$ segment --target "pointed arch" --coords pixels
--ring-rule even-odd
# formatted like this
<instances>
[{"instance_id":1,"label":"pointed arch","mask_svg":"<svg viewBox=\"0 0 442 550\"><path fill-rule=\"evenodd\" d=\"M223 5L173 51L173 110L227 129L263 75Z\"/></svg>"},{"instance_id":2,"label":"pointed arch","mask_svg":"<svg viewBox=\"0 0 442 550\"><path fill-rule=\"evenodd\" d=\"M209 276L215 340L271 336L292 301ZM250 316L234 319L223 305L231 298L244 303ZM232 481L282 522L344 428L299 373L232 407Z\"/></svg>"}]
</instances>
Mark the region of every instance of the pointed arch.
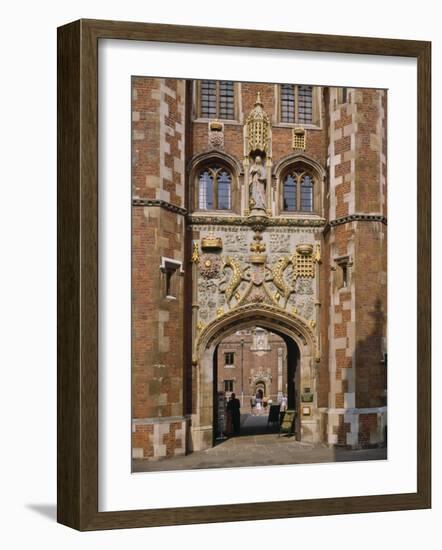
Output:
<instances>
[{"instance_id":1,"label":"pointed arch","mask_svg":"<svg viewBox=\"0 0 442 550\"><path fill-rule=\"evenodd\" d=\"M259 326L279 335L284 339L288 349L293 354L290 364L297 363L293 367L292 376L296 372L297 399L293 397L298 413L297 438L301 438L301 427L303 421L300 416L300 393L301 383L307 386L316 388L317 371L313 365L317 357L317 342L311 326L302 318L266 304L248 304L234 309L215 320L202 330L195 344L194 355L194 372L196 388L196 402L195 413L192 417L191 437L193 450L202 450L211 447L213 443L213 431L214 412L213 405L214 371L213 367L214 355L218 346L223 339L238 330Z\"/></svg>"},{"instance_id":2,"label":"pointed arch","mask_svg":"<svg viewBox=\"0 0 442 550\"><path fill-rule=\"evenodd\" d=\"M286 215L297 215L301 214L314 215L323 215L323 208L322 199L324 192L324 184L326 172L323 166L314 159L303 152L299 152L287 156L282 159L275 165L274 172L274 176L276 180L277 202L277 212Z\"/></svg>"},{"instance_id":3,"label":"pointed arch","mask_svg":"<svg viewBox=\"0 0 442 550\"><path fill-rule=\"evenodd\" d=\"M218 162L225 165L230 168L236 177L238 177L243 173L243 169L240 163L237 159L228 153L217 149L212 149L195 155L191 158L188 164L188 169L191 176L201 167L208 162Z\"/></svg>"},{"instance_id":4,"label":"pointed arch","mask_svg":"<svg viewBox=\"0 0 442 550\"><path fill-rule=\"evenodd\" d=\"M316 337L312 329L302 317L295 315L289 314L282 310L275 307L263 304L249 304L234 309L213 321L203 329L197 340L194 358L196 362L207 347L215 346L227 335L241 329L249 328L257 325L277 333L281 333L294 339L301 349L305 347L309 348L309 355L315 358L318 354Z\"/></svg>"},{"instance_id":5,"label":"pointed arch","mask_svg":"<svg viewBox=\"0 0 442 550\"><path fill-rule=\"evenodd\" d=\"M193 189L192 195L193 199L192 210L206 210L237 211L239 206L237 205L239 194L239 179L241 172L241 167L238 161L229 154L219 150L210 150L194 156L189 163L189 180Z\"/></svg>"},{"instance_id":6,"label":"pointed arch","mask_svg":"<svg viewBox=\"0 0 442 550\"><path fill-rule=\"evenodd\" d=\"M274 174L276 178L280 178L283 171L291 165L299 163L308 166L315 174L320 180L324 180L326 173L325 168L318 162L313 158L303 152L298 152L286 156L281 159L275 164L274 169Z\"/></svg>"}]
</instances>

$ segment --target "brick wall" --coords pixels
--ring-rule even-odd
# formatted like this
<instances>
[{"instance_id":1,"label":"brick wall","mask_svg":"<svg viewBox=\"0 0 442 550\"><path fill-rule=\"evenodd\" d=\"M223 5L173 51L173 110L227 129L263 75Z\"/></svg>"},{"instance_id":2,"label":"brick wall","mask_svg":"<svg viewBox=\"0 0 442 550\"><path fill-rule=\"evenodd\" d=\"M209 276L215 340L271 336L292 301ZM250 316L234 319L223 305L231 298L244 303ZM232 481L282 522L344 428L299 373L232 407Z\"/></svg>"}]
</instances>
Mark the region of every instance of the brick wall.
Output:
<instances>
[{"instance_id":1,"label":"brick wall","mask_svg":"<svg viewBox=\"0 0 442 550\"><path fill-rule=\"evenodd\" d=\"M383 339L386 334L386 273L385 269L386 241L386 227L378 222L369 224L360 223L356 238L356 257L355 266L356 288L356 322L358 327L355 354L356 375L357 379L356 396L356 403L358 407L380 407L386 405L386 368L383 362Z\"/></svg>"},{"instance_id":2,"label":"brick wall","mask_svg":"<svg viewBox=\"0 0 442 550\"><path fill-rule=\"evenodd\" d=\"M183 207L185 199L184 190L185 177L184 164L184 112L185 90L183 81L145 78L133 78L133 197L135 201L132 211L132 324L133 398L132 402L133 430L133 456L137 458L156 458L184 453L186 424L183 408L183 334L184 294L183 271L185 264L185 223L183 215L167 205ZM176 262L177 269L172 275L173 295L166 296L165 258Z\"/></svg>"},{"instance_id":3,"label":"brick wall","mask_svg":"<svg viewBox=\"0 0 442 550\"><path fill-rule=\"evenodd\" d=\"M244 148L243 125L256 100L257 93L260 92L263 107L273 124L272 129L272 159L273 165L285 157L294 153L292 146L292 127L277 125L277 109L274 84L241 83L240 87L241 93L239 119L237 123L224 122L224 151L242 162L244 155ZM327 149L327 129L323 126L307 130L306 147L305 153L311 158L323 165L326 163ZM193 155L209 149L208 140L208 123L196 121L192 124ZM320 111L324 112L325 106L322 99Z\"/></svg>"},{"instance_id":4,"label":"brick wall","mask_svg":"<svg viewBox=\"0 0 442 550\"><path fill-rule=\"evenodd\" d=\"M329 258L331 273L329 280L330 298L327 323L329 328L328 335L330 382L328 432L329 442L341 445L365 446L382 441L385 422L386 388L386 369L382 361L386 332L387 275L386 227L381 221L350 219L339 225L332 224L325 238L331 252ZM337 90L332 89L330 95L330 143L329 147L330 165L330 197L329 220L360 214L386 214L386 92L375 90L350 90L348 103L339 104ZM346 269L347 284L343 285L343 264ZM350 414L345 410L350 408L355 410Z\"/></svg>"}]
</instances>

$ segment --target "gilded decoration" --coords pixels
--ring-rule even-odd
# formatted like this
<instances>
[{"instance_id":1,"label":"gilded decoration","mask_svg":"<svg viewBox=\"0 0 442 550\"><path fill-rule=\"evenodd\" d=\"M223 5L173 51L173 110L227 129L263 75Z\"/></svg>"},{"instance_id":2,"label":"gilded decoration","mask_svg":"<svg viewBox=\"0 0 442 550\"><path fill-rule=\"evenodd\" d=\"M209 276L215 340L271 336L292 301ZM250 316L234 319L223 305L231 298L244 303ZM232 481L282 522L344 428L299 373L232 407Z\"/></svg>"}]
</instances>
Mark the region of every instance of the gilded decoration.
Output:
<instances>
[{"instance_id":1,"label":"gilded decoration","mask_svg":"<svg viewBox=\"0 0 442 550\"><path fill-rule=\"evenodd\" d=\"M296 251L292 258L292 262L294 267L295 275L297 277L308 277L313 278L315 275L315 259L313 255L313 245L309 244L301 244L296 247Z\"/></svg>"},{"instance_id":2,"label":"gilded decoration","mask_svg":"<svg viewBox=\"0 0 442 550\"><path fill-rule=\"evenodd\" d=\"M271 277L270 279L278 290L274 297L278 296L277 302L279 303L279 300L282 296L283 300L283 307L285 307L290 296L293 291L294 293L294 287L290 286L286 281L283 276L284 272L290 263L290 259L287 257L281 257L271 269Z\"/></svg>"},{"instance_id":3,"label":"gilded decoration","mask_svg":"<svg viewBox=\"0 0 442 550\"><path fill-rule=\"evenodd\" d=\"M270 121L268 116L264 109L261 101L260 92L258 92L254 106L247 118L246 123L246 140L249 155L257 151L264 152L268 154L270 153Z\"/></svg>"},{"instance_id":4,"label":"gilded decoration","mask_svg":"<svg viewBox=\"0 0 442 550\"><path fill-rule=\"evenodd\" d=\"M203 251L213 250L214 251L222 250L223 245L222 240L221 238L216 236L215 236L212 231L208 236L202 238L201 243L201 247Z\"/></svg>"},{"instance_id":5,"label":"gilded decoration","mask_svg":"<svg viewBox=\"0 0 442 550\"><path fill-rule=\"evenodd\" d=\"M316 336L310 323L300 317L293 312L284 311L272 304L255 301L243 305L234 309L227 311L222 310L222 308L218 308L216 318L206 325L200 330L194 343L194 351L192 357L193 364L197 365L198 359L198 352L206 347L213 339L222 326L225 331L231 322L235 326L240 322L244 322L252 316L259 322L259 318L265 319L270 318L274 326L288 327L298 335L304 345L310 345L314 351L314 356L317 362L320 358L320 353Z\"/></svg>"},{"instance_id":6,"label":"gilded decoration","mask_svg":"<svg viewBox=\"0 0 442 550\"><path fill-rule=\"evenodd\" d=\"M235 292L242 280L244 280L245 276L244 272L241 268L239 262L230 257L227 257L224 262L223 271L224 275L225 275L220 284L219 288L220 292L225 294L226 301L229 306L232 298L235 294ZM226 267L231 274L229 278L228 277L226 271Z\"/></svg>"},{"instance_id":7,"label":"gilded decoration","mask_svg":"<svg viewBox=\"0 0 442 550\"><path fill-rule=\"evenodd\" d=\"M198 289L198 309L196 321L206 324L230 311L249 304L267 304L303 318L308 322L315 319L315 288L312 282L316 275L315 265L320 262L321 253L319 244L299 241L295 233L290 234L276 230L271 233L256 231L250 243L250 235L238 229L223 229L222 238L207 227L208 235L202 239L212 252L200 252L202 244L194 241L192 259L198 267L199 276ZM218 251L225 239L227 255L220 255ZM267 255L268 248L273 251Z\"/></svg>"},{"instance_id":8,"label":"gilded decoration","mask_svg":"<svg viewBox=\"0 0 442 550\"><path fill-rule=\"evenodd\" d=\"M253 253L250 257L250 262L253 264L260 264L266 262L266 255L262 253L266 251L266 244L262 242L262 234L256 233L253 238L254 242L250 246L250 251Z\"/></svg>"},{"instance_id":9,"label":"gilded decoration","mask_svg":"<svg viewBox=\"0 0 442 550\"><path fill-rule=\"evenodd\" d=\"M200 258L199 251L199 246L198 242L194 242L193 244L192 261L194 263L198 263Z\"/></svg>"},{"instance_id":10,"label":"gilded decoration","mask_svg":"<svg viewBox=\"0 0 442 550\"><path fill-rule=\"evenodd\" d=\"M242 216L202 216L190 215L188 218L190 225L199 225L251 227L254 229L257 224L262 232L265 228L280 227L323 228L326 224L326 219L317 217L297 218L296 217L290 218Z\"/></svg>"},{"instance_id":11,"label":"gilded decoration","mask_svg":"<svg viewBox=\"0 0 442 550\"><path fill-rule=\"evenodd\" d=\"M316 274L316 264L321 263L321 250L316 238L327 221L319 216L299 217L274 217L269 209L268 194L272 186L271 151L271 130L268 117L264 111L259 95L245 124L244 184L249 210L243 210L244 216L230 214L222 215L188 215L188 221L202 236L201 240L193 244L192 260L198 267L198 307L195 311L196 338L194 344L194 358L198 355L199 345L214 326L224 326L224 321L233 323L240 316L243 321L247 321L247 314L254 315L260 311L286 317L286 325L298 330L300 339L312 345L314 352L318 355L315 333L317 309L315 305L316 285L312 284Z\"/></svg>"},{"instance_id":12,"label":"gilded decoration","mask_svg":"<svg viewBox=\"0 0 442 550\"><path fill-rule=\"evenodd\" d=\"M322 261L321 253L321 249L320 244L317 244L315 250L314 259L316 263L320 264Z\"/></svg>"},{"instance_id":13,"label":"gilded decoration","mask_svg":"<svg viewBox=\"0 0 442 550\"><path fill-rule=\"evenodd\" d=\"M222 123L218 120L214 120L209 122L208 136L208 142L209 148L218 148L222 149L224 146L224 127Z\"/></svg>"},{"instance_id":14,"label":"gilded decoration","mask_svg":"<svg viewBox=\"0 0 442 550\"><path fill-rule=\"evenodd\" d=\"M294 128L292 132L292 148L295 150L300 150L304 151L306 147L306 133L304 128Z\"/></svg>"},{"instance_id":15,"label":"gilded decoration","mask_svg":"<svg viewBox=\"0 0 442 550\"><path fill-rule=\"evenodd\" d=\"M272 255L269 262L266 253L266 244L261 233L256 233L250 246L251 255L244 261L244 256L240 254L233 254L225 257L222 267L222 277L218 286L218 293L224 296L227 307L232 309L248 303L267 303L286 310L290 301L290 309L308 319L314 315L313 288L311 281L315 276L315 258L313 254L314 246L310 244L300 243L293 254L281 255Z\"/></svg>"},{"instance_id":16,"label":"gilded decoration","mask_svg":"<svg viewBox=\"0 0 442 550\"><path fill-rule=\"evenodd\" d=\"M219 256L215 254L206 253L201 255L199 259L199 268L200 274L203 278L208 279L212 279L218 276L220 272L221 266L221 260Z\"/></svg>"}]
</instances>

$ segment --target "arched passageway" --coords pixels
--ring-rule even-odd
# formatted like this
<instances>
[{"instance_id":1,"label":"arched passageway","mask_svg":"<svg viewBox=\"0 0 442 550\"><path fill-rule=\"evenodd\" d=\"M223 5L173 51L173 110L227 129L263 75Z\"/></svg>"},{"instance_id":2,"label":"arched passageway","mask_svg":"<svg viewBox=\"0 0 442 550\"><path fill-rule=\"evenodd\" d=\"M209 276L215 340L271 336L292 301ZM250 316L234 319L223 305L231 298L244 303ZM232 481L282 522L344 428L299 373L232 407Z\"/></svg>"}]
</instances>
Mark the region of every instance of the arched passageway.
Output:
<instances>
[{"instance_id":1,"label":"arched passageway","mask_svg":"<svg viewBox=\"0 0 442 550\"><path fill-rule=\"evenodd\" d=\"M286 335L267 330L262 327L256 326L248 329L238 330L225 336L215 348L213 360L213 377L214 383L213 406L213 428L214 442L224 440L226 435L232 435L232 427L229 415L226 415L226 407L234 395L240 401L241 430L237 435L258 435L278 431L279 425L275 419L287 409L295 410L300 400L300 351L293 339Z\"/></svg>"},{"instance_id":2,"label":"arched passageway","mask_svg":"<svg viewBox=\"0 0 442 550\"><path fill-rule=\"evenodd\" d=\"M260 328L276 335L284 344L286 351L286 367L285 374L287 382L287 407L297 410L296 433L297 439L302 439L301 410L301 390L304 385L311 387L315 385L313 364L315 356L315 342L313 334L309 327L294 317L277 315L258 306L252 310L240 311L228 319L222 319L207 329L198 342L198 361L196 367L195 413L192 417L191 438L191 450L207 449L212 446L215 440L217 431L218 383L218 373L220 368L219 347L223 340L235 333ZM233 388L228 381L222 391L232 391ZM244 395L244 382L242 387Z\"/></svg>"}]
</instances>

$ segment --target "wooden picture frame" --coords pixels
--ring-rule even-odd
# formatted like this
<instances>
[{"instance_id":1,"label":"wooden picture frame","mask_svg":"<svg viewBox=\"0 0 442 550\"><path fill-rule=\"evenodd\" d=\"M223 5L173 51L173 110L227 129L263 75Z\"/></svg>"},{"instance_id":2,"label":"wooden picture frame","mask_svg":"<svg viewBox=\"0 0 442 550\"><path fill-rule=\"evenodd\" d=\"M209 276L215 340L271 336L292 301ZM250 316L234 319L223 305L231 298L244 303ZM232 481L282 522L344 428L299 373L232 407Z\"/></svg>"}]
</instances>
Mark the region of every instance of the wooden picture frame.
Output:
<instances>
[{"instance_id":1,"label":"wooden picture frame","mask_svg":"<svg viewBox=\"0 0 442 550\"><path fill-rule=\"evenodd\" d=\"M427 508L431 507L431 401L430 353L431 243L430 227L431 113L431 46L430 42L387 39L214 28L93 20L80 20L58 28L58 462L58 522L82 531L91 530L263 519ZM416 198L418 215L418 241L417 250L418 284L417 354L418 358L417 403L419 422L417 434L417 493L412 493L191 507L107 512L98 512L98 187L98 124L98 43L99 39L116 39L261 48L323 52L411 57L417 59L418 83L418 193Z\"/></svg>"}]
</instances>

